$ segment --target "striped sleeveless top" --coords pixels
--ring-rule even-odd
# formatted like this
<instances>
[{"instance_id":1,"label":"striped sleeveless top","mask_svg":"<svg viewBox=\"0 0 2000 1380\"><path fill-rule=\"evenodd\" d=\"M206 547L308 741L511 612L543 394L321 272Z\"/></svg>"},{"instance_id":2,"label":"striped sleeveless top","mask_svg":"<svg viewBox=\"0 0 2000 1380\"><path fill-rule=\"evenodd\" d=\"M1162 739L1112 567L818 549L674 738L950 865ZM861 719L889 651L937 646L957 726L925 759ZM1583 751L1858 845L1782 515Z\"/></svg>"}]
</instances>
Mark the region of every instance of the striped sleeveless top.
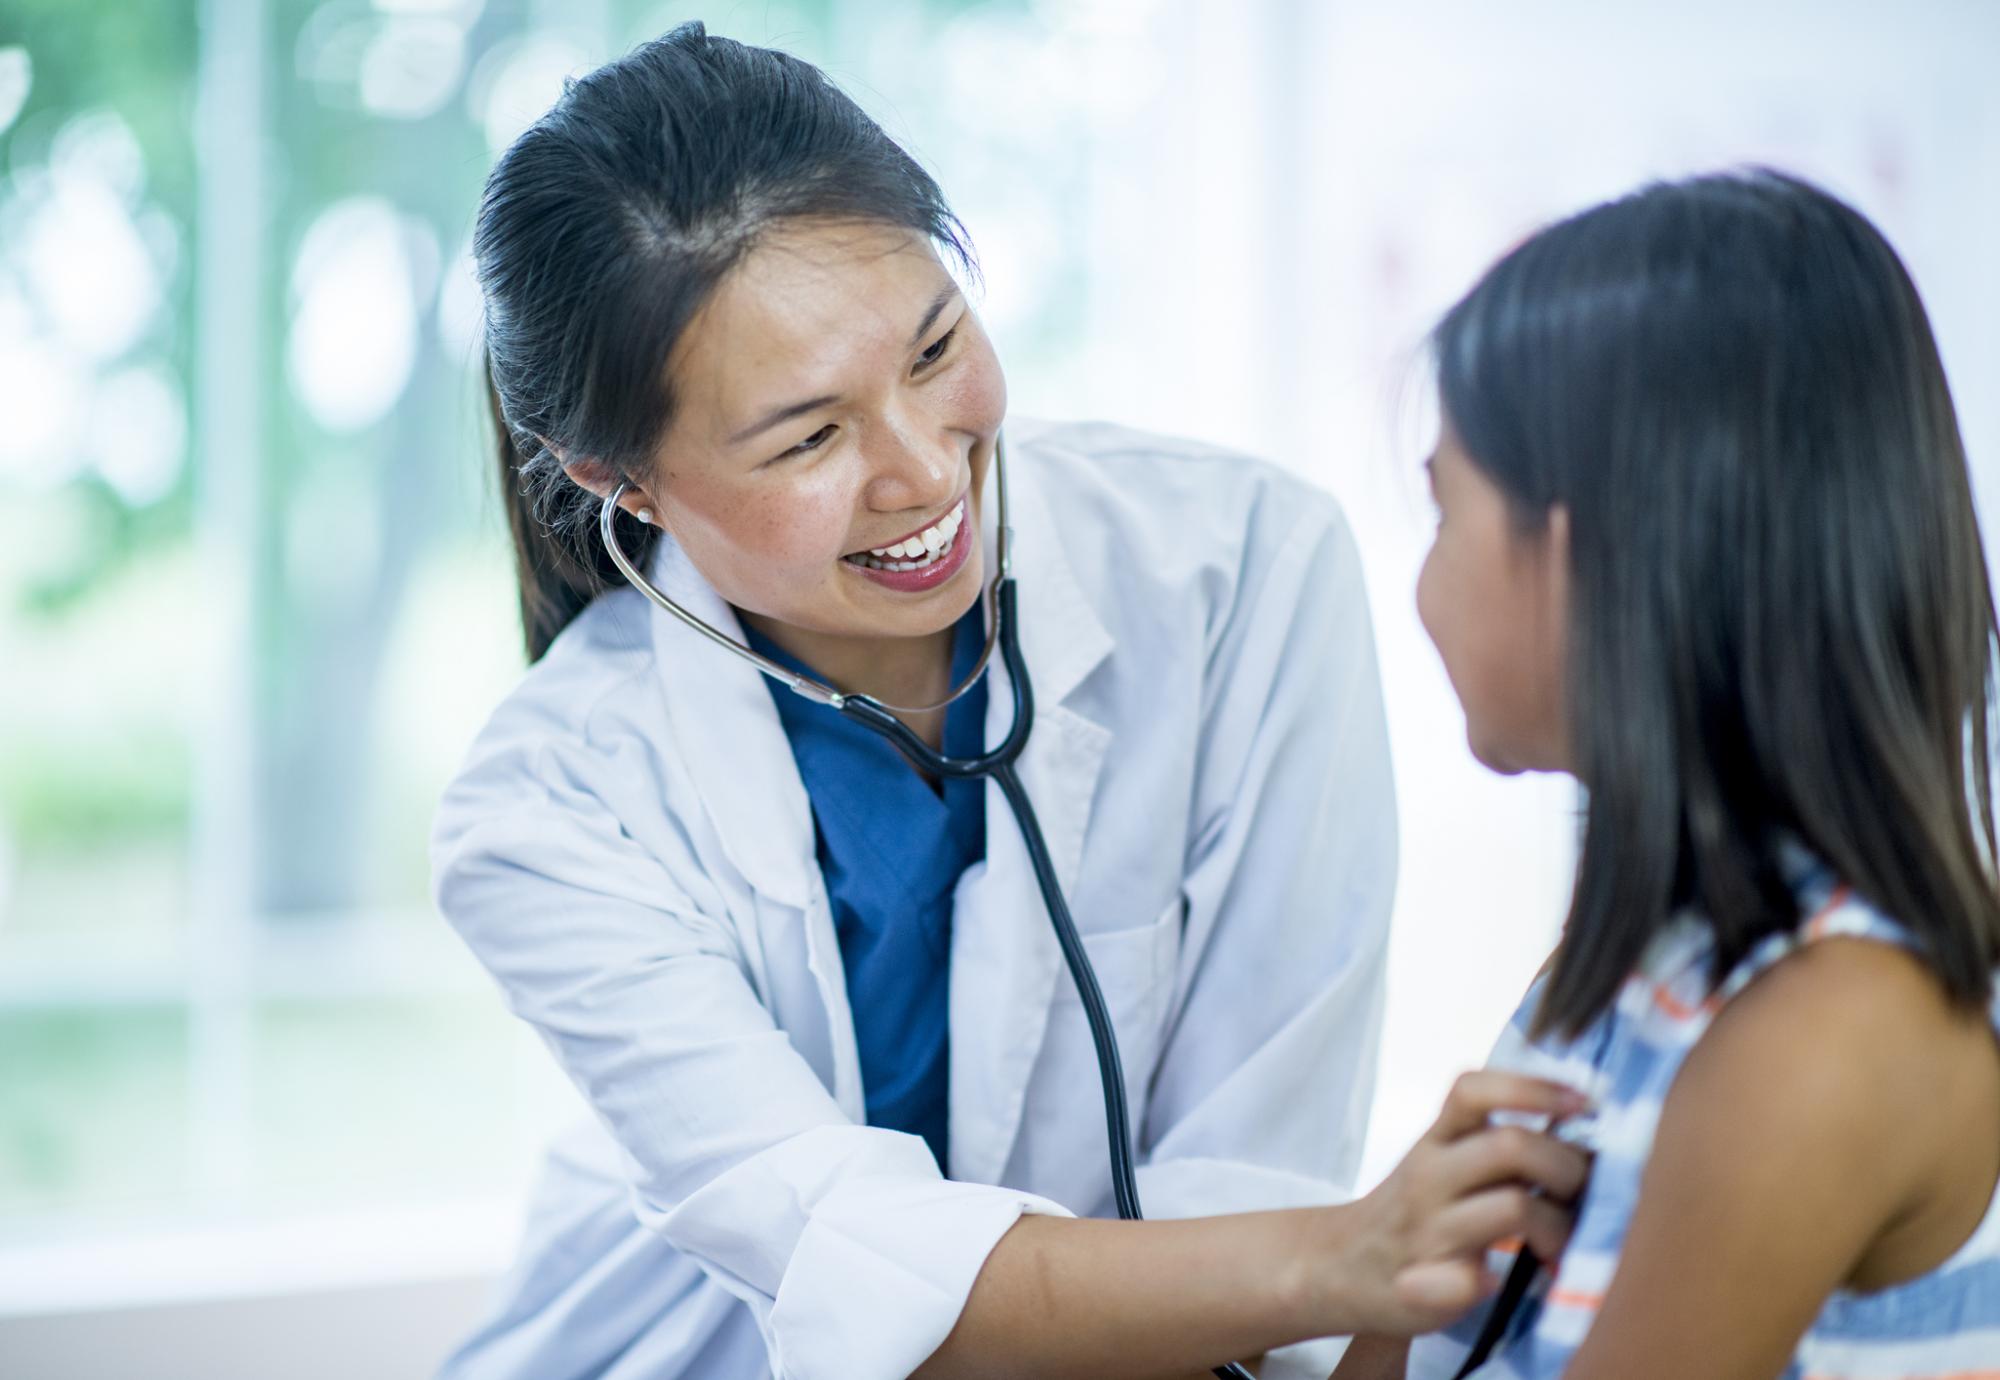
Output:
<instances>
[{"instance_id":1,"label":"striped sleeveless top","mask_svg":"<svg viewBox=\"0 0 2000 1380\"><path fill-rule=\"evenodd\" d=\"M1768 936L1711 992L1708 974L1712 942L1707 926L1685 915L1658 936L1610 1010L1575 1040L1526 1036L1543 987L1538 979L1497 1045L1489 1065L1566 1082L1593 1095L1600 1110L1590 1122L1563 1128L1562 1136L1594 1148L1596 1160L1571 1241L1552 1280L1544 1275L1477 1376L1482 1380L1554 1380L1562 1374L1588 1330L1616 1268L1666 1095L1683 1061L1723 1005L1767 969L1802 946L1832 936L1858 937L1913 948L1912 935L1839 884L1827 869L1799 852L1788 869L1805 920L1793 931ZM1967 1242L1936 1271L1882 1291L1833 1293L1803 1339L1780 1380L2000 1380L2000 1191ZM1482 1307L1444 1332L1416 1340L1407 1380L1450 1380L1467 1357L1485 1316ZM1512 1259L1495 1255L1493 1264L1503 1276ZM2000 996L1991 1013L2000 1030Z\"/></svg>"}]
</instances>

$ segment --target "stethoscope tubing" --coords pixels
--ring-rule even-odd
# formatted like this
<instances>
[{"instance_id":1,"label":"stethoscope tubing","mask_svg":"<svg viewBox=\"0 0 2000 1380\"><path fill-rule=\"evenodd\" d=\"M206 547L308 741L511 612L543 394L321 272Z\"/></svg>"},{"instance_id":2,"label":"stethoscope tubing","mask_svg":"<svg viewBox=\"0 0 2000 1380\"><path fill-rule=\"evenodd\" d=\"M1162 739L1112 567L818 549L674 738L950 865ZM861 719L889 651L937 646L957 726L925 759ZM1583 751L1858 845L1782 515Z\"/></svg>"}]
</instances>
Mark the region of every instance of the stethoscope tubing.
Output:
<instances>
[{"instance_id":1,"label":"stethoscope tubing","mask_svg":"<svg viewBox=\"0 0 2000 1380\"><path fill-rule=\"evenodd\" d=\"M999 579L995 602L1000 648L1015 700L1010 731L999 746L977 758L953 758L936 751L898 719L864 696L849 696L838 710L888 739L917 770L946 779L991 778L1006 799L1020 833L1067 966L1085 1009L1102 1075L1107 1130L1111 1145L1114 1194L1121 1219L1138 1220L1142 1216L1131 1157L1130 1115L1121 1060L1107 1006L1071 914L1035 811L1015 766L1028 741L1034 719L1033 689L1018 637L1017 590L1012 576Z\"/></svg>"},{"instance_id":2,"label":"stethoscope tubing","mask_svg":"<svg viewBox=\"0 0 2000 1380\"><path fill-rule=\"evenodd\" d=\"M1489 1311L1472 1348L1453 1380L1467 1380L1485 1363L1496 1346L1506 1335L1524 1303L1541 1267L1540 1259L1532 1249L1523 1245Z\"/></svg>"}]
</instances>

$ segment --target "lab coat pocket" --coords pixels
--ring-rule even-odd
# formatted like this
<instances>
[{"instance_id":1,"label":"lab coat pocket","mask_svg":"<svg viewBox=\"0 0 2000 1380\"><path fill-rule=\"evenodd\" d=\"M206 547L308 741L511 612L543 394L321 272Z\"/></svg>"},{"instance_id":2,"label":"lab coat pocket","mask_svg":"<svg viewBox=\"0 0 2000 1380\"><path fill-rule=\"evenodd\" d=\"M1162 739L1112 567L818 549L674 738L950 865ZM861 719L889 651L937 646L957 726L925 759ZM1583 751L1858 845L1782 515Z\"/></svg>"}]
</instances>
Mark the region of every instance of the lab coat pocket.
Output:
<instances>
[{"instance_id":1,"label":"lab coat pocket","mask_svg":"<svg viewBox=\"0 0 2000 1380\"><path fill-rule=\"evenodd\" d=\"M1181 943L1185 905L1179 894L1154 920L1146 924L1082 935L1082 941L1114 1025L1135 1126L1144 1110L1144 1095L1160 1048L1160 1036ZM1074 1052L1086 1082L1096 1083L1095 1053L1081 998L1066 965L1059 974L1050 1017L1049 1043Z\"/></svg>"},{"instance_id":2,"label":"lab coat pocket","mask_svg":"<svg viewBox=\"0 0 2000 1380\"><path fill-rule=\"evenodd\" d=\"M1173 975L1180 942L1186 902L1178 894L1161 914L1146 924L1099 932L1083 932L1082 943L1124 1045L1129 1025L1136 1039L1144 1026L1156 1024ZM1075 1007L1080 1020L1082 1001L1065 963L1055 995L1056 1008Z\"/></svg>"},{"instance_id":3,"label":"lab coat pocket","mask_svg":"<svg viewBox=\"0 0 2000 1380\"><path fill-rule=\"evenodd\" d=\"M1045 1035L1026 1094L1024 1127L1012 1161L1010 1182L1031 1182L1077 1211L1109 1210L1102 1095L1096 1054L1083 1005L1065 965L1056 975ZM1160 1052L1162 1031L1182 936L1184 905L1179 896L1151 922L1081 936L1110 1014L1117 1041L1132 1128L1143 1125L1149 1085Z\"/></svg>"}]
</instances>

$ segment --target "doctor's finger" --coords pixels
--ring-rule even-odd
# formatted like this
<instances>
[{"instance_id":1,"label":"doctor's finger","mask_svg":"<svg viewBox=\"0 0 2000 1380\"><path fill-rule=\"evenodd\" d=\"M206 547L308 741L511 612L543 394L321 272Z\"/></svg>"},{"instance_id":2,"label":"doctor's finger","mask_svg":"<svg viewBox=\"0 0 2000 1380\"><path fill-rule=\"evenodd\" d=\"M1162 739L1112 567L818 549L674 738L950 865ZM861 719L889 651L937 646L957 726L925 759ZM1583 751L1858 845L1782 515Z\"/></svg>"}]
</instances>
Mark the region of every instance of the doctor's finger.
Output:
<instances>
[{"instance_id":1,"label":"doctor's finger","mask_svg":"<svg viewBox=\"0 0 2000 1380\"><path fill-rule=\"evenodd\" d=\"M1418 1315L1411 1332L1430 1331L1445 1326L1472 1307L1496 1293L1502 1282L1497 1274L1486 1267L1480 1258L1469 1255L1450 1260L1429 1261L1405 1267L1394 1276L1393 1287L1398 1302Z\"/></svg>"},{"instance_id":2,"label":"doctor's finger","mask_svg":"<svg viewBox=\"0 0 2000 1380\"><path fill-rule=\"evenodd\" d=\"M1433 1163L1434 1182L1448 1197L1459 1198L1493 1185L1516 1183L1539 1188L1562 1202L1576 1198L1588 1180L1591 1163L1589 1154L1575 1146L1518 1126L1493 1127L1464 1136L1438 1152Z\"/></svg>"},{"instance_id":3,"label":"doctor's finger","mask_svg":"<svg viewBox=\"0 0 2000 1380\"><path fill-rule=\"evenodd\" d=\"M1573 1115L1588 1108L1588 1100L1573 1088L1547 1080L1492 1070L1481 1070L1462 1074L1455 1082L1427 1136L1435 1141L1450 1142L1484 1127L1494 1113L1503 1111L1555 1117Z\"/></svg>"},{"instance_id":4,"label":"doctor's finger","mask_svg":"<svg viewBox=\"0 0 2000 1380\"><path fill-rule=\"evenodd\" d=\"M1516 1185L1490 1189L1462 1200L1441 1212L1432 1223L1426 1256L1452 1258L1483 1252L1509 1242L1524 1242L1543 1261L1555 1261L1566 1248L1574 1221L1573 1211Z\"/></svg>"}]
</instances>

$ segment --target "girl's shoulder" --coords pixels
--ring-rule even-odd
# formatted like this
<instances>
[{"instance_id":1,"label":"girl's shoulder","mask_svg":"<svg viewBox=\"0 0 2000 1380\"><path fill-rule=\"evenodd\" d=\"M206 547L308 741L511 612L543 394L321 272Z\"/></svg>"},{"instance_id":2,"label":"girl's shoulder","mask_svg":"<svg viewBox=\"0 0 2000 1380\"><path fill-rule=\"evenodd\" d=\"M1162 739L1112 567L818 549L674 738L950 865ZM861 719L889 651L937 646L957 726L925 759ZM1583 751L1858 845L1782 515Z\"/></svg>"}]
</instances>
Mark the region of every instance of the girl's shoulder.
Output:
<instances>
[{"instance_id":1,"label":"girl's shoulder","mask_svg":"<svg viewBox=\"0 0 2000 1380\"><path fill-rule=\"evenodd\" d=\"M1909 929L1879 910L1806 853L1795 849L1786 856L1786 871L1796 904L1796 921L1768 934L1718 977L1714 933L1697 912L1685 909L1654 937L1608 1010L1574 1041L1547 1037L1535 1042L1545 1055L1556 1049L1591 1052L1598 1058L1615 1047L1628 1055L1645 1048L1684 1054L1706 1035L1718 1016L1752 989L1767 989L1766 979L1791 959L1838 939L1869 941L1850 955L1811 965L1813 974L1837 966L1843 982L1883 980L1886 975L1919 973L1918 942ZM1510 1041L1526 1041L1553 958L1538 976L1510 1026ZM1852 995L1825 989L1823 979L1805 982L1803 999L1839 1003ZM1796 977L1779 988L1778 1002L1795 1002ZM1767 994L1756 1005L1775 1000Z\"/></svg>"},{"instance_id":2,"label":"girl's shoulder","mask_svg":"<svg viewBox=\"0 0 2000 1380\"><path fill-rule=\"evenodd\" d=\"M1798 907L1798 922L1768 935L1717 979L1713 933L1695 912L1683 912L1655 938L1607 1011L1577 1035L1531 1034L1549 970L1539 974L1494 1050L1494 1064L1571 1083L1591 1094L1611 1117L1636 1115L1639 1123L1619 1136L1620 1150L1645 1152L1662 1107L1699 1047L1701 1066L1742 1064L1750 1080L1810 1087L1826 1082L1826 1096L1851 1103L1874 1077L1904 1089L1917 1085L1906 1074L1934 1064L1939 1037L1966 1024L1922 962L1914 934L1816 863L1795 855L1788 869ZM1976 1036L2000 1031L2000 1001Z\"/></svg>"},{"instance_id":3,"label":"girl's shoulder","mask_svg":"<svg viewBox=\"0 0 2000 1380\"><path fill-rule=\"evenodd\" d=\"M1882 1142L1866 1159L1884 1171L1917 1153L1927 1135L1960 1136L1965 1128L1958 1111L1939 1101L1935 1078L1944 1062L1963 1059L1993 1042L1990 1022L1969 1023L1922 961L1910 933L1839 886L1794 930L1768 938L1730 972L1704 1004L1705 1020L1682 1020L1699 1032L1675 1091L1691 1105L1721 1099L1793 1105L1802 1136L1816 1123L1821 1133Z\"/></svg>"},{"instance_id":4,"label":"girl's shoulder","mask_svg":"<svg viewBox=\"0 0 2000 1380\"><path fill-rule=\"evenodd\" d=\"M1760 1302L1728 1325L1733 1347L1793 1348L1782 1317L1811 1319L1797 1356L1825 1362L1856 1346L1901 1365L1919 1342L1957 1356L1959 1319L2000 1328L2000 1294L1977 1281L2000 1275L2000 1200L1994 1196L1994 1163L2000 1155L2000 1060L1991 1019L1954 1008L1917 954L1910 932L1819 868L1793 868L1799 921L1768 938L1716 982L1708 927L1687 915L1659 937L1606 1014L1577 1040L1526 1040L1535 991L1508 1037L1528 1051L1526 1067L1588 1088L1600 1103L1595 1121L1581 1131L1598 1158L1570 1248L1538 1310L1524 1374L1554 1374L1575 1358L1593 1376L1631 1360L1634 1338L1726 1316L1746 1298ZM1883 1373L1933 1375L1917 1365ZM1843 1364L1806 1367L1848 1374Z\"/></svg>"},{"instance_id":5,"label":"girl's shoulder","mask_svg":"<svg viewBox=\"0 0 2000 1380\"><path fill-rule=\"evenodd\" d=\"M1699 1035L1662 1088L1658 1124L1647 1145L1641 1209L1623 1254L1644 1250L1650 1262L1713 1246L1744 1289L1761 1289L1780 1313L1795 1305L1813 1318L1797 1354L1808 1372L1848 1370L1825 1362L1855 1347L1911 1376L1937 1374L1919 1363L1933 1342L1955 1357L1967 1326L1989 1338L2000 1319L2000 1297L1978 1280L2000 1274L2000 1200L1994 1190L2000 1156L2000 1058L1992 1014L1954 1007L1907 930L1844 886L1828 881L1791 931L1773 936L1733 969L1711 998L1707 1018L1681 1021ZM1714 1210L1705 1229L1684 1225L1691 1212Z\"/></svg>"}]
</instances>

